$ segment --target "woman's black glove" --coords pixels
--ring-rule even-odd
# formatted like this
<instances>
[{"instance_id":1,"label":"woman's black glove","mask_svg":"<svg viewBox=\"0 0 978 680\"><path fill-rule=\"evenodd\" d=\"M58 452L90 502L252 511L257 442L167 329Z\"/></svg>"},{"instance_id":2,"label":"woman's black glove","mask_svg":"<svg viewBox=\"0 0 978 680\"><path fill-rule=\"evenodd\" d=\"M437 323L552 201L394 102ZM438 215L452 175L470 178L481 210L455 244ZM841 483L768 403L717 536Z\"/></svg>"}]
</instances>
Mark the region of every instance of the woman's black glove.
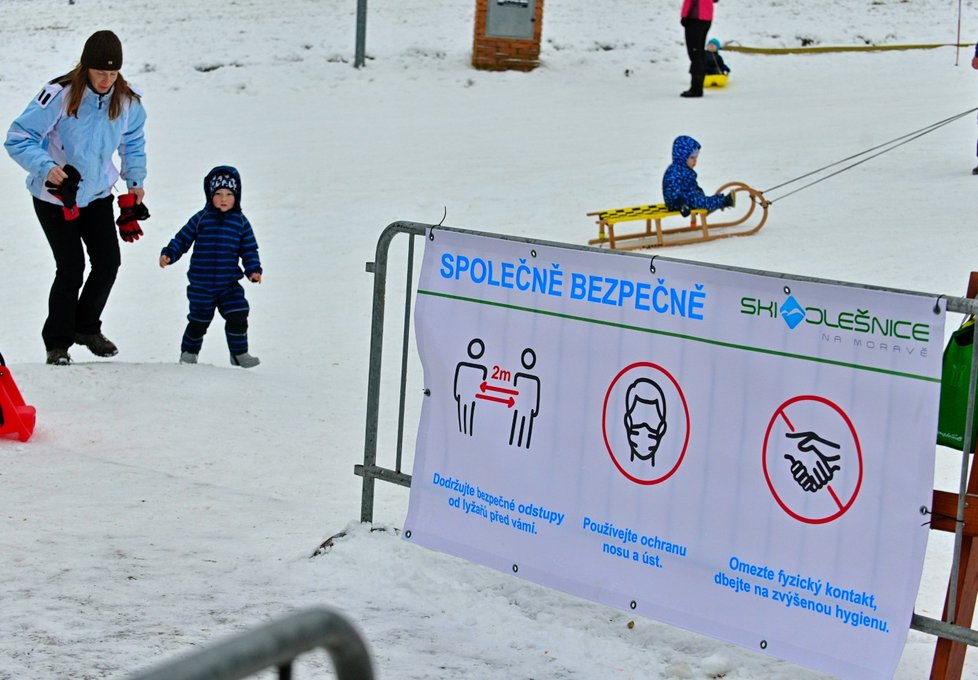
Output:
<instances>
[{"instance_id":1,"label":"woman's black glove","mask_svg":"<svg viewBox=\"0 0 978 680\"><path fill-rule=\"evenodd\" d=\"M51 194L60 200L63 205L64 219L68 221L72 220L78 217L78 211L76 203L77 193L82 178L78 170L70 164L66 164L63 169L67 176L60 185L56 185L49 181L45 181L45 186Z\"/></svg>"}]
</instances>

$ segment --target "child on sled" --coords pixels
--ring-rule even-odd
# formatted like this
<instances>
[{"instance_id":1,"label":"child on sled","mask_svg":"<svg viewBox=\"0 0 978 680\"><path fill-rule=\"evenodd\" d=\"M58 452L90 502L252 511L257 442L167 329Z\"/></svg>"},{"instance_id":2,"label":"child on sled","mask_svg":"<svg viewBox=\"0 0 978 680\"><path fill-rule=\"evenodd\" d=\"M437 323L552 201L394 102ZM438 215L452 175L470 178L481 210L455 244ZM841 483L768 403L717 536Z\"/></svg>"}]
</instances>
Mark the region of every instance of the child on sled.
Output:
<instances>
[{"instance_id":1,"label":"child on sled","mask_svg":"<svg viewBox=\"0 0 978 680\"><path fill-rule=\"evenodd\" d=\"M720 46L720 41L714 38L707 43L705 56L706 66L705 74L710 75L726 75L732 71L725 63L723 57L719 54Z\"/></svg>"},{"instance_id":2,"label":"child on sled","mask_svg":"<svg viewBox=\"0 0 978 680\"><path fill-rule=\"evenodd\" d=\"M662 179L662 190L665 204L669 210L678 211L685 217L697 208L712 211L734 206L734 193L706 196L697 181L697 174L694 169L701 146L696 140L683 134L674 140L672 154L673 161L667 168Z\"/></svg>"}]
</instances>

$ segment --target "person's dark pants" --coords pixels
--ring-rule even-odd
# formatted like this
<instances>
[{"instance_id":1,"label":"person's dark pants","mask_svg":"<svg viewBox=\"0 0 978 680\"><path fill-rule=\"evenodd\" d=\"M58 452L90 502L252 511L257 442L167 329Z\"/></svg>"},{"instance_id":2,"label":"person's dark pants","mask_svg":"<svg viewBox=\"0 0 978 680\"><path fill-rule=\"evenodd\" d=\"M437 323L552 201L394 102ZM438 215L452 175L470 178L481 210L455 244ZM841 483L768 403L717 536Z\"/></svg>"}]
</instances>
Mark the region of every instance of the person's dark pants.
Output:
<instances>
[{"instance_id":1,"label":"person's dark pants","mask_svg":"<svg viewBox=\"0 0 978 680\"><path fill-rule=\"evenodd\" d=\"M239 282L234 282L227 287L217 290L204 286L189 284L187 290L189 305L188 323L181 342L181 351L196 354L200 353L204 337L217 310L225 320L225 332L228 349L234 356L248 352L248 314L250 309L242 287Z\"/></svg>"},{"instance_id":2,"label":"person's dark pants","mask_svg":"<svg viewBox=\"0 0 978 680\"><path fill-rule=\"evenodd\" d=\"M696 19L683 19L682 24L685 30L685 40L690 63L691 85L690 89L695 93L702 93L706 70L706 39L711 25L711 21Z\"/></svg>"},{"instance_id":3,"label":"person's dark pants","mask_svg":"<svg viewBox=\"0 0 978 680\"><path fill-rule=\"evenodd\" d=\"M68 349L74 342L75 334L93 334L101 332L101 316L115 281L121 259L113 212L111 195L91 202L88 206L79 209L79 217L70 221L65 220L62 207L34 198L34 209L54 256L56 267L55 278L49 293L48 316L41 331L46 349ZM85 250L90 264L89 275L85 278Z\"/></svg>"}]
</instances>

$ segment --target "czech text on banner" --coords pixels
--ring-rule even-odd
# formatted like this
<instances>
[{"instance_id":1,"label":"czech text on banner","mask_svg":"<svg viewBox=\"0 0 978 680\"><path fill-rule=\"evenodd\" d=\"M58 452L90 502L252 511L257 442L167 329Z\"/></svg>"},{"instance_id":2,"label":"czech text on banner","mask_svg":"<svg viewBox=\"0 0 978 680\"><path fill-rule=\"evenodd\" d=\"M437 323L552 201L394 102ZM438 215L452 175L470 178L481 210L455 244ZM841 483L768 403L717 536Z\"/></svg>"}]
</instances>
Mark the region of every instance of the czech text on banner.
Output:
<instances>
[{"instance_id":1,"label":"czech text on banner","mask_svg":"<svg viewBox=\"0 0 978 680\"><path fill-rule=\"evenodd\" d=\"M416 328L427 396L423 405L404 535L408 540L550 586L845 678L891 678L906 640L929 532L919 511L931 503L945 308L928 296L746 272L671 260L523 242L438 228L428 233L416 304Z\"/></svg>"}]
</instances>

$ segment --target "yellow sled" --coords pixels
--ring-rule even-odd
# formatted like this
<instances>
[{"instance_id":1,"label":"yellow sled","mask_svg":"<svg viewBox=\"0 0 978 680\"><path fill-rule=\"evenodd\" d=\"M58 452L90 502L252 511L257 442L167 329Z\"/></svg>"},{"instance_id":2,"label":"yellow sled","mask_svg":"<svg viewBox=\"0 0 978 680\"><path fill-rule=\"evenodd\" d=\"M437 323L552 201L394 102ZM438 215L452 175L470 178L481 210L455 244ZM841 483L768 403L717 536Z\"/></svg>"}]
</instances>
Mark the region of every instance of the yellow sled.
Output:
<instances>
[{"instance_id":1,"label":"yellow sled","mask_svg":"<svg viewBox=\"0 0 978 680\"><path fill-rule=\"evenodd\" d=\"M728 74L711 74L705 76L704 83L704 87L709 87L722 88L726 86L728 81Z\"/></svg>"},{"instance_id":2,"label":"yellow sled","mask_svg":"<svg viewBox=\"0 0 978 680\"><path fill-rule=\"evenodd\" d=\"M736 205L729 209L735 215L741 215L730 220L713 222L707 210L692 210L686 226L663 226L665 219L677 217L683 219L680 212L668 210L664 204L647 205L591 212L586 215L597 217L598 237L588 241L589 245L604 246L619 250L629 250L703 242L734 236L745 236L753 234L760 230L766 221L769 204L761 192L741 182L734 181L723 185L715 193L734 192ZM644 220L644 230L630 233L615 233L616 224ZM718 211L711 216L718 219L722 216Z\"/></svg>"}]
</instances>

